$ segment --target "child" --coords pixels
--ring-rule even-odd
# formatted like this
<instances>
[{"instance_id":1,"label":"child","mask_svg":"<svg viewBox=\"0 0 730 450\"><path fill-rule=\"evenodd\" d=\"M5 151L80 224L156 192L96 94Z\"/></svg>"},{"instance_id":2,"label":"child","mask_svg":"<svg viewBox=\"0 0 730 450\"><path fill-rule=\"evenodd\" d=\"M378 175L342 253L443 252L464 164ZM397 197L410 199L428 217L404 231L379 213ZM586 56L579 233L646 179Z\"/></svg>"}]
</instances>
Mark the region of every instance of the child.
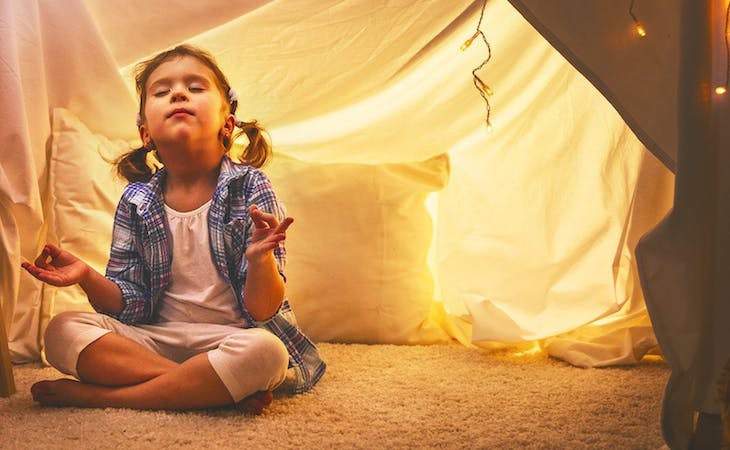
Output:
<instances>
[{"instance_id":1,"label":"child","mask_svg":"<svg viewBox=\"0 0 730 450\"><path fill-rule=\"evenodd\" d=\"M140 100L138 127L143 146L117 159L117 171L130 182L120 199L115 216L110 258L104 277L75 256L55 246L47 244L33 264L25 262L23 268L40 280L59 287L79 283L97 313L60 313L49 322L45 337L47 360L60 371L78 378L38 382L30 388L34 399L42 404L90 407L123 407L145 409L195 409L233 404L258 414L273 400L271 392L285 380L288 368L293 369L296 393L310 389L324 373L325 366L312 342L300 331L285 297L283 240L292 220L284 215L267 178L258 170L271 152L255 122L236 122L237 97L210 54L183 44L137 66L136 85ZM227 155L237 125L250 139L243 156L247 164L235 164ZM145 162L150 150L165 167L153 173Z\"/></svg>"}]
</instances>

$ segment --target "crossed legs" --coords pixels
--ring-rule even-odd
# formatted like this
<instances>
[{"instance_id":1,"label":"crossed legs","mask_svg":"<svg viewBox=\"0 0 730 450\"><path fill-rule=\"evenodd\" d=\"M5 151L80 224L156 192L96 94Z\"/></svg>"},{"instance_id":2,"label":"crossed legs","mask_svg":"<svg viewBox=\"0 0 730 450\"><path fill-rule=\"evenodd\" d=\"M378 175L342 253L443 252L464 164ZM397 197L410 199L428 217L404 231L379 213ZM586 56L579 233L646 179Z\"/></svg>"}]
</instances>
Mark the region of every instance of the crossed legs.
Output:
<instances>
[{"instance_id":1,"label":"crossed legs","mask_svg":"<svg viewBox=\"0 0 730 450\"><path fill-rule=\"evenodd\" d=\"M207 352L202 352L179 363L166 358L131 339L115 332L107 332L86 346L78 355L76 366L76 375L80 381L65 379L37 382L31 389L34 400L45 405L89 407L119 407L141 409L201 409L235 404L245 411L259 413L272 401L272 393L267 389L252 393L241 400L236 401L210 361ZM59 364L59 369L63 371L63 364Z\"/></svg>"}]
</instances>

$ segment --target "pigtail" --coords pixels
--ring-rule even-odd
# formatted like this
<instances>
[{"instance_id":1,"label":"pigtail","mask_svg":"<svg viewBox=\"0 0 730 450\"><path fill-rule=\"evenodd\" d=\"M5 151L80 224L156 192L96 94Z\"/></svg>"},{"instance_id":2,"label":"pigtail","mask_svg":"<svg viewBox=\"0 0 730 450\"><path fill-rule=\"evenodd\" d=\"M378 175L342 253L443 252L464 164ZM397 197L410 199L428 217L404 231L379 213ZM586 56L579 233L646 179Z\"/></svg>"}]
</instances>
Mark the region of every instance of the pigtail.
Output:
<instances>
[{"instance_id":1,"label":"pigtail","mask_svg":"<svg viewBox=\"0 0 730 450\"><path fill-rule=\"evenodd\" d=\"M240 121L235 124L242 130L236 134L236 138L245 135L248 140L248 144L243 151L240 158L242 162L256 168L262 167L272 154L271 145L267 139L265 130L259 126L257 120L250 122Z\"/></svg>"},{"instance_id":2,"label":"pigtail","mask_svg":"<svg viewBox=\"0 0 730 450\"><path fill-rule=\"evenodd\" d=\"M259 126L256 120L249 122L236 119L235 126L241 129L233 138L233 140L245 134L248 140L248 144L240 156L240 161L255 168L259 168L263 166L272 153L271 146L266 136L265 130ZM232 88L228 87L227 92L230 108L230 114L235 115L238 105L238 93ZM230 139L224 138L223 144L226 149L230 150L232 142Z\"/></svg>"},{"instance_id":3,"label":"pigtail","mask_svg":"<svg viewBox=\"0 0 730 450\"><path fill-rule=\"evenodd\" d=\"M145 182L149 181L154 173L152 169L147 163L147 156L149 149L143 146L120 155L114 162L118 174L129 182Z\"/></svg>"}]
</instances>

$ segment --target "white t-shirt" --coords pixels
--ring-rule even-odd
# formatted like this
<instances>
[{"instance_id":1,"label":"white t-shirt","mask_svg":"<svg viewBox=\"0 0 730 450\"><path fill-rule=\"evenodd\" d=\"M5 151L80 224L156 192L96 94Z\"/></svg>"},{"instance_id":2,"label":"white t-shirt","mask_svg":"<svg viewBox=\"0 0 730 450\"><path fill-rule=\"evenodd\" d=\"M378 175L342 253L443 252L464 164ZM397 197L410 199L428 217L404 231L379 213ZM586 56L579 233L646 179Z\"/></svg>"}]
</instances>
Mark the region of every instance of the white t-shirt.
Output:
<instances>
[{"instance_id":1,"label":"white t-shirt","mask_svg":"<svg viewBox=\"0 0 730 450\"><path fill-rule=\"evenodd\" d=\"M159 302L159 320L165 322L184 322L230 324L244 324L245 320L239 311L236 298L232 288L218 272L214 265L210 249L207 219L211 201L190 212L179 212L165 205L165 210L173 244L171 281Z\"/></svg>"}]
</instances>

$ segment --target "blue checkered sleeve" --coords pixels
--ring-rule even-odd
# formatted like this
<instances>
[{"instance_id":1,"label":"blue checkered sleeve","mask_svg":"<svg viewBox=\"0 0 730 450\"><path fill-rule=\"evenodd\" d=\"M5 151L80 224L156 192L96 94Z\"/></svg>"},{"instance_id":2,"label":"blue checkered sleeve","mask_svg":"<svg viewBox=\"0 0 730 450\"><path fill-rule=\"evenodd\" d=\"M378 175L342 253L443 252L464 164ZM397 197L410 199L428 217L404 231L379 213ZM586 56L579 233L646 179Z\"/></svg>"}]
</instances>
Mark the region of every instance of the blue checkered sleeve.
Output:
<instances>
[{"instance_id":1,"label":"blue checkered sleeve","mask_svg":"<svg viewBox=\"0 0 730 450\"><path fill-rule=\"evenodd\" d=\"M101 311L125 323L139 323L151 320L149 283L150 275L149 268L144 262L140 253L139 232L140 227L139 216L133 213L132 206L125 197L131 191L127 189L118 205L115 215L110 256L106 270L106 276L118 285L122 293L123 310L116 314L106 311Z\"/></svg>"}]
</instances>

